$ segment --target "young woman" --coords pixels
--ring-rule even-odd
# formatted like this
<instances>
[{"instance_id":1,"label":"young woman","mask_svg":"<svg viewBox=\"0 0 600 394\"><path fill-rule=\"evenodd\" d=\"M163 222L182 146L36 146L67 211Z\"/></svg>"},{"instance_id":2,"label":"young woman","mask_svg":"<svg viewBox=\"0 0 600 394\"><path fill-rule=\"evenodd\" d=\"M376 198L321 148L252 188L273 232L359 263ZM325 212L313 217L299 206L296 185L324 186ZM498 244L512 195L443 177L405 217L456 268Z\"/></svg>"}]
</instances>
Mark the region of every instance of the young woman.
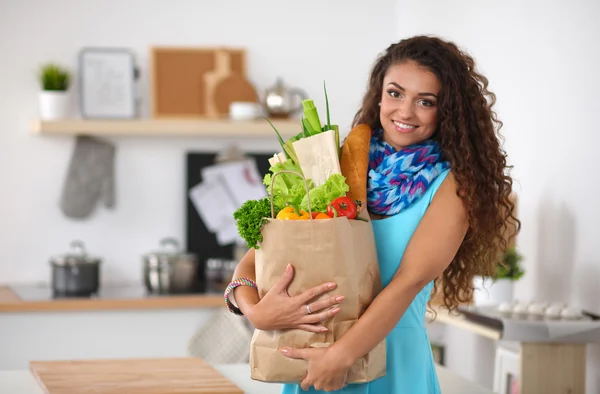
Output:
<instances>
[{"instance_id":1,"label":"young woman","mask_svg":"<svg viewBox=\"0 0 600 394\"><path fill-rule=\"evenodd\" d=\"M507 247L506 232L511 226L518 231L520 224L513 214L515 208L509 197L512 191L512 179L506 174L507 164L497 133L501 125L492 109L496 97L487 90L488 80L476 71L473 59L454 44L434 37L419 36L403 40L391 46L376 60L362 104L352 126L369 125L371 132L367 194L368 208L373 224L382 279L384 287L355 325L328 349L280 349L287 357L307 359L309 373L299 385L285 385L283 393L332 391L350 393L434 394L440 391L425 325L426 306L434 289L439 283L444 305L453 310L471 290L473 275L491 272L498 252ZM235 294L238 306L255 327L264 329L293 328L317 331L322 328L320 322L339 311L337 305L343 301L342 295L332 294L327 300L305 305L315 296L332 290L335 284L324 284L303 294L291 297L285 291L294 273L289 269L274 288L260 300L255 289L248 286L236 287ZM387 367L385 376L369 383L346 385L348 367L384 339L387 345ZM251 250L239 264L234 277L254 278L254 254Z\"/></svg>"}]
</instances>

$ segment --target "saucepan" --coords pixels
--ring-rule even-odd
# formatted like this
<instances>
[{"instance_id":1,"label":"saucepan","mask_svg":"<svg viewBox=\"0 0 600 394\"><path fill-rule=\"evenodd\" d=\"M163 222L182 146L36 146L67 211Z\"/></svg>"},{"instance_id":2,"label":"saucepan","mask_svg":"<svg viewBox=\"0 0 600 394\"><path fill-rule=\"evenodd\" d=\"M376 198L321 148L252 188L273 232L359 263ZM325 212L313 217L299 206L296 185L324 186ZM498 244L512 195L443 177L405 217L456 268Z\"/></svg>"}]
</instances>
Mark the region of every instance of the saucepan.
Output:
<instances>
[{"instance_id":1,"label":"saucepan","mask_svg":"<svg viewBox=\"0 0 600 394\"><path fill-rule=\"evenodd\" d=\"M199 288L198 281L198 273L200 268L199 257L193 253L187 253L181 250L179 243L175 238L168 237L160 240L159 242L161 249L143 256L143 274L145 286L148 292L154 294L164 294L193 293L198 292Z\"/></svg>"},{"instance_id":2,"label":"saucepan","mask_svg":"<svg viewBox=\"0 0 600 394\"><path fill-rule=\"evenodd\" d=\"M87 254L83 242L78 240L73 240L70 245L74 252L50 258L50 262L52 269L52 289L55 297L88 297L98 293L99 288L100 278L100 269L101 259L96 257L92 257Z\"/></svg>"}]
</instances>

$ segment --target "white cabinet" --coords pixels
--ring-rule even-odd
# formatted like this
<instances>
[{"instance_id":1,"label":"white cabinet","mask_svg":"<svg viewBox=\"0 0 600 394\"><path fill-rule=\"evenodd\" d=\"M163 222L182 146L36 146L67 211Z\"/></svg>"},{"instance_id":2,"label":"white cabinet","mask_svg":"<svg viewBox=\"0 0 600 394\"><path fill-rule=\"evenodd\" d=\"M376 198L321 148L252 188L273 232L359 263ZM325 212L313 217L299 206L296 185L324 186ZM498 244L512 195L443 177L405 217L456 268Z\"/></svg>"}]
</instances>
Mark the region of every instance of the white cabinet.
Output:
<instances>
[{"instance_id":1,"label":"white cabinet","mask_svg":"<svg viewBox=\"0 0 600 394\"><path fill-rule=\"evenodd\" d=\"M192 308L188 309L168 309L103 311L0 313L0 370L27 369L30 360L53 360L105 358L167 357L187 356L188 352L188 345L195 332L211 320L217 310L216 308Z\"/></svg>"}]
</instances>

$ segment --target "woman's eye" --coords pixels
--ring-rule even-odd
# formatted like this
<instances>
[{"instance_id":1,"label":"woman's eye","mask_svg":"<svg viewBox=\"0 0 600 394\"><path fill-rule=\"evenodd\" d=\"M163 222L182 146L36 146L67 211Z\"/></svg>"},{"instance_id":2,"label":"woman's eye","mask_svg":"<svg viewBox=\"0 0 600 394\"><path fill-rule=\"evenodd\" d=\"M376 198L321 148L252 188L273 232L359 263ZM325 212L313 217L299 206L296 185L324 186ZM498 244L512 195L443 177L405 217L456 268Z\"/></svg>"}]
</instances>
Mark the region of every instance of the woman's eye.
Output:
<instances>
[{"instance_id":1,"label":"woman's eye","mask_svg":"<svg viewBox=\"0 0 600 394\"><path fill-rule=\"evenodd\" d=\"M426 107L432 107L436 104L435 103L429 100L420 100L419 103L420 104Z\"/></svg>"},{"instance_id":2,"label":"woman's eye","mask_svg":"<svg viewBox=\"0 0 600 394\"><path fill-rule=\"evenodd\" d=\"M402 95L397 91L393 90L388 90L388 94L392 97L394 98L398 98Z\"/></svg>"}]
</instances>

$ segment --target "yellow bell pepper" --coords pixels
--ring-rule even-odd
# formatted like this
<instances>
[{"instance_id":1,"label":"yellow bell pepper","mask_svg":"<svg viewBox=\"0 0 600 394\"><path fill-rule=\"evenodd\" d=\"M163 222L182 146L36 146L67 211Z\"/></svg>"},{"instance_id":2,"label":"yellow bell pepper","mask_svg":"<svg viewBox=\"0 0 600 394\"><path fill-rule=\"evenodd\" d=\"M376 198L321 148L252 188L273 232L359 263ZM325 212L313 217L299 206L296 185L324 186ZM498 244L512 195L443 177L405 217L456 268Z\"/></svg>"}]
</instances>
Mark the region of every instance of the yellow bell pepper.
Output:
<instances>
[{"instance_id":1,"label":"yellow bell pepper","mask_svg":"<svg viewBox=\"0 0 600 394\"><path fill-rule=\"evenodd\" d=\"M300 210L300 214L296 213L293 207L289 206L282 210L277 214L276 219L287 220L306 220L310 219L309 213L303 210Z\"/></svg>"}]
</instances>

